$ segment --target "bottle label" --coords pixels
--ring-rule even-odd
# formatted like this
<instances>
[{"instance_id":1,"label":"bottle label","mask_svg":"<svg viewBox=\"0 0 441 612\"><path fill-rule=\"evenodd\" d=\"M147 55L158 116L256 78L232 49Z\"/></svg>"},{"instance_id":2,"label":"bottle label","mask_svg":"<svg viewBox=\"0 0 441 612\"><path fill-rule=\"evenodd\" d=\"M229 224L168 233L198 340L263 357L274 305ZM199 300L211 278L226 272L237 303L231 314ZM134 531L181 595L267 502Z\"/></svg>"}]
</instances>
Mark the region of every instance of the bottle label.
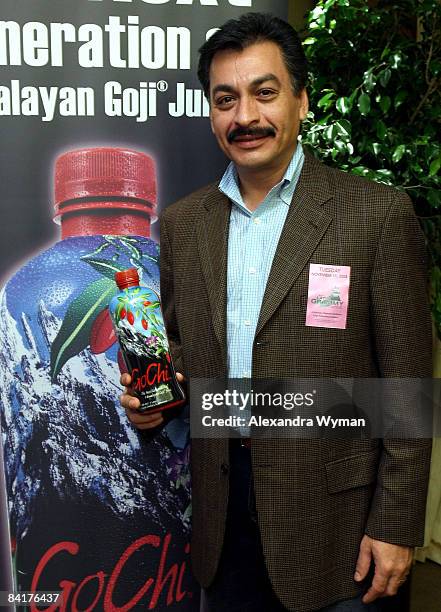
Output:
<instances>
[{"instance_id":1,"label":"bottle label","mask_svg":"<svg viewBox=\"0 0 441 612\"><path fill-rule=\"evenodd\" d=\"M165 329L158 295L151 289L139 286L125 289L118 294L110 303L110 310L126 367L132 378L132 388L141 401L141 411L147 411L166 404L170 407L183 400L183 394L176 380L174 373L169 351L169 345Z\"/></svg>"}]
</instances>

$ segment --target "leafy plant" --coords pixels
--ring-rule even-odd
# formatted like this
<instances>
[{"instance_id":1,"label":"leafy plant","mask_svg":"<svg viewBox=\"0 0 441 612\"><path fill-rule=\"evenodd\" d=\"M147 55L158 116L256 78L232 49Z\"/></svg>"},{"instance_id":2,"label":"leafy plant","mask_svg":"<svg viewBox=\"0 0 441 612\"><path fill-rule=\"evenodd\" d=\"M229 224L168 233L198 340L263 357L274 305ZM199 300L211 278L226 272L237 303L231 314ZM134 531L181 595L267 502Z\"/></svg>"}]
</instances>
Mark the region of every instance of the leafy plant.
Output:
<instances>
[{"instance_id":1,"label":"leafy plant","mask_svg":"<svg viewBox=\"0 0 441 612\"><path fill-rule=\"evenodd\" d=\"M407 192L412 199L426 236L430 255L432 302L433 313L438 332L441 338L441 171L440 119L441 115L441 3L437 0L410 0L369 2L362 0L320 0L309 14L304 48L310 64L311 75L309 91L312 111L304 125L302 142L310 145L317 157L346 171L395 186Z\"/></svg>"}]
</instances>

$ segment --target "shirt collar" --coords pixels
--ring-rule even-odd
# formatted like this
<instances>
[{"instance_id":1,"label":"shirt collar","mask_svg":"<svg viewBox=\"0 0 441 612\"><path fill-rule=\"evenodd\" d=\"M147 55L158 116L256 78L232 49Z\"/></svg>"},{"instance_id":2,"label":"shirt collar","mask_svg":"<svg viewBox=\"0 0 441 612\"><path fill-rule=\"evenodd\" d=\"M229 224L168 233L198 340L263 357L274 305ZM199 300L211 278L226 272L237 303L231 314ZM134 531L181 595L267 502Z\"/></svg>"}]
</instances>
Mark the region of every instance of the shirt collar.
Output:
<instances>
[{"instance_id":1,"label":"shirt collar","mask_svg":"<svg viewBox=\"0 0 441 612\"><path fill-rule=\"evenodd\" d=\"M299 141L284 175L281 181L271 189L267 196L275 192L279 198L289 206L304 162L304 152ZM223 193L235 204L249 212L244 203L240 191L237 171L233 162L230 162L220 181L218 188Z\"/></svg>"}]
</instances>

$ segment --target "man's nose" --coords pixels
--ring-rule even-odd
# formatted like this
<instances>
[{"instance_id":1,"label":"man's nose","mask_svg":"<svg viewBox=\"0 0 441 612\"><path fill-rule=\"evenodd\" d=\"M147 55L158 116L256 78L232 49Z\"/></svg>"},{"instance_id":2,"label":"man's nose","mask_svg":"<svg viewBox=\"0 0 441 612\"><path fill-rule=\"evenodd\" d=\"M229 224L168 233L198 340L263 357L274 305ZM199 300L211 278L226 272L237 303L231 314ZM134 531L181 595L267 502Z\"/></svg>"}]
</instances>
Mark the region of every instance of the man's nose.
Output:
<instances>
[{"instance_id":1,"label":"man's nose","mask_svg":"<svg viewBox=\"0 0 441 612\"><path fill-rule=\"evenodd\" d=\"M236 107L235 122L241 126L247 126L253 123L258 122L260 117L257 103L254 97L242 97Z\"/></svg>"}]
</instances>

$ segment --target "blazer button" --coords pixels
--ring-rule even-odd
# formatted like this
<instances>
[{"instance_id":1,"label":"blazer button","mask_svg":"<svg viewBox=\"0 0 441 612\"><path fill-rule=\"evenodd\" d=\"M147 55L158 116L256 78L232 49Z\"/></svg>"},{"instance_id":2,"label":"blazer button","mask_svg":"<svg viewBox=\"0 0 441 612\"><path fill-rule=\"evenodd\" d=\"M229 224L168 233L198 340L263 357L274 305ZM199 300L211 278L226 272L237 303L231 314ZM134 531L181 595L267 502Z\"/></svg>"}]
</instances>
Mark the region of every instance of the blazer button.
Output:
<instances>
[{"instance_id":1,"label":"blazer button","mask_svg":"<svg viewBox=\"0 0 441 612\"><path fill-rule=\"evenodd\" d=\"M225 463L224 462L221 466L221 470L222 474L227 475L229 472L229 465Z\"/></svg>"},{"instance_id":2,"label":"blazer button","mask_svg":"<svg viewBox=\"0 0 441 612\"><path fill-rule=\"evenodd\" d=\"M256 341L256 347L258 347L260 348L268 345L269 343L269 341Z\"/></svg>"}]
</instances>

